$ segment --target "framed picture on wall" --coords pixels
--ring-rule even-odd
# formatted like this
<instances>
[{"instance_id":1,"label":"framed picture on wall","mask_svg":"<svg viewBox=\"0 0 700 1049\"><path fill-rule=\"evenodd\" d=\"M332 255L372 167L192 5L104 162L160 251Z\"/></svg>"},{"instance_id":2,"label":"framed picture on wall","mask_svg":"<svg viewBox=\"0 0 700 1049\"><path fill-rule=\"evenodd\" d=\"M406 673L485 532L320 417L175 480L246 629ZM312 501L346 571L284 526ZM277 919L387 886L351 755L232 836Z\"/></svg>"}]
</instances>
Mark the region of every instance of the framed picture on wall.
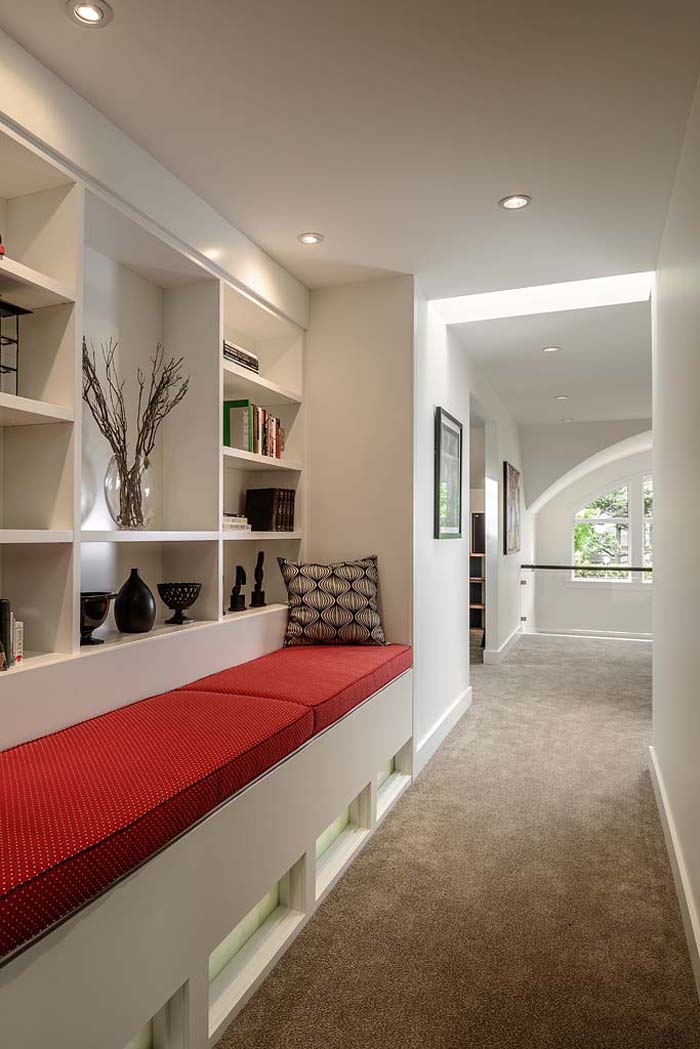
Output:
<instances>
[{"instance_id":1,"label":"framed picture on wall","mask_svg":"<svg viewBox=\"0 0 700 1049\"><path fill-rule=\"evenodd\" d=\"M461 423L442 408L438 406L435 411L435 471L434 512L434 535L435 539L462 538L462 454L463 428Z\"/></svg>"},{"instance_id":2,"label":"framed picture on wall","mask_svg":"<svg viewBox=\"0 0 700 1049\"><path fill-rule=\"evenodd\" d=\"M519 471L506 461L504 461L503 494L503 519L504 551L506 555L519 552L521 548L521 476Z\"/></svg>"}]
</instances>

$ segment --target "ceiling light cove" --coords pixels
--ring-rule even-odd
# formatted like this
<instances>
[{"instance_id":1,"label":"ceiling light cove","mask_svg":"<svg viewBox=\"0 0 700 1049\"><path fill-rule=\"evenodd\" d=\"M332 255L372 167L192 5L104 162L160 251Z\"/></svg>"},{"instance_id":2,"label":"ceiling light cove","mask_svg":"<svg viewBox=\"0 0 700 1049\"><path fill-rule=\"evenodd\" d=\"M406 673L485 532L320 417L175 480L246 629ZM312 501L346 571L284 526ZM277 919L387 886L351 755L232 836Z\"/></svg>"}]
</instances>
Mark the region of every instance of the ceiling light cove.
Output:
<instances>
[{"instance_id":1,"label":"ceiling light cove","mask_svg":"<svg viewBox=\"0 0 700 1049\"><path fill-rule=\"evenodd\" d=\"M546 353L553 353L558 352L560 351L560 347L556 346L548 346L543 348L543 352Z\"/></svg>"},{"instance_id":2,"label":"ceiling light cove","mask_svg":"<svg viewBox=\"0 0 700 1049\"><path fill-rule=\"evenodd\" d=\"M519 210L528 206L531 203L532 197L526 194L514 194L502 198L499 202L499 206L506 210Z\"/></svg>"},{"instance_id":3,"label":"ceiling light cove","mask_svg":"<svg viewBox=\"0 0 700 1049\"><path fill-rule=\"evenodd\" d=\"M324 235L317 232L306 232L299 235L297 238L299 242L305 245L315 245L321 243L324 239Z\"/></svg>"},{"instance_id":4,"label":"ceiling light cove","mask_svg":"<svg viewBox=\"0 0 700 1049\"><path fill-rule=\"evenodd\" d=\"M82 27L91 28L103 28L110 22L113 16L113 11L107 0L68 0L65 10L71 20Z\"/></svg>"}]
</instances>

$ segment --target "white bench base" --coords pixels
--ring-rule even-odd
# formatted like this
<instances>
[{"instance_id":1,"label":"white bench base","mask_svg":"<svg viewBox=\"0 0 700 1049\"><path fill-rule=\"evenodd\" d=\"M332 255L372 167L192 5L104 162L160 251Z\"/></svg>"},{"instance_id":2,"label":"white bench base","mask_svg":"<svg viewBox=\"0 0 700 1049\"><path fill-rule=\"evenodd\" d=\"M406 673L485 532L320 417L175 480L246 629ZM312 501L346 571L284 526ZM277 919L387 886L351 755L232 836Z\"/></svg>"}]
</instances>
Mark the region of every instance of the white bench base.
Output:
<instances>
[{"instance_id":1,"label":"white bench base","mask_svg":"<svg viewBox=\"0 0 700 1049\"><path fill-rule=\"evenodd\" d=\"M406 672L249 786L156 857L0 970L0 1023L3 1044L14 1049L122 1049L153 1018L156 1049L207 1049L215 1044L231 1020L275 964L412 779L412 671ZM208 987L209 955L265 893L280 882L280 906ZM316 838L351 803L352 821L316 864ZM394 756L397 768L377 793L377 773Z\"/></svg>"}]
</instances>

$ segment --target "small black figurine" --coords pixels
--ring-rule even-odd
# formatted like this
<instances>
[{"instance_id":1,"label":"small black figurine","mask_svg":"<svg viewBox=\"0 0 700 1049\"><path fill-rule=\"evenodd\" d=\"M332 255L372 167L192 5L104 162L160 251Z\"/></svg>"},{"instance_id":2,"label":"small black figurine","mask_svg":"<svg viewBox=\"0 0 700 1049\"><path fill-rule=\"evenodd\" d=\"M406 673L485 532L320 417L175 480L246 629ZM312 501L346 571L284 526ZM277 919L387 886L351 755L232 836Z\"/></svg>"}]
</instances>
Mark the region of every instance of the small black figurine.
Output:
<instances>
[{"instance_id":1,"label":"small black figurine","mask_svg":"<svg viewBox=\"0 0 700 1049\"><path fill-rule=\"evenodd\" d=\"M241 593L241 587L246 584L246 573L244 569L241 565L236 565L235 583L231 592L230 599L229 612L239 612L246 609L245 599L245 595Z\"/></svg>"},{"instance_id":2,"label":"small black figurine","mask_svg":"<svg viewBox=\"0 0 700 1049\"><path fill-rule=\"evenodd\" d=\"M262 588L263 579L264 551L258 552L255 570L254 571L255 585L251 595L250 604L250 608L258 608L266 606L265 597L265 592Z\"/></svg>"}]
</instances>

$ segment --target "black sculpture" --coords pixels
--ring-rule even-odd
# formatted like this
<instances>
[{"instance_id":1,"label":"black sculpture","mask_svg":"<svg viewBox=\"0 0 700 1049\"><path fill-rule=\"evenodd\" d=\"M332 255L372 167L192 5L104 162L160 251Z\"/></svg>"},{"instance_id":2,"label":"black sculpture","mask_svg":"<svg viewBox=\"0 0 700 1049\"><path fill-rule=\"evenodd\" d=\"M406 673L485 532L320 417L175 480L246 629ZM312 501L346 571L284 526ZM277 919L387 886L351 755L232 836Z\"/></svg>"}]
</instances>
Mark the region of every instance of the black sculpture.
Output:
<instances>
[{"instance_id":1,"label":"black sculpture","mask_svg":"<svg viewBox=\"0 0 700 1049\"><path fill-rule=\"evenodd\" d=\"M266 606L265 596L265 592L262 588L264 567L264 550L258 552L255 570L254 569L255 586L251 595L250 604L251 608L258 608Z\"/></svg>"},{"instance_id":2,"label":"black sculpture","mask_svg":"<svg viewBox=\"0 0 700 1049\"><path fill-rule=\"evenodd\" d=\"M229 612L239 612L246 609L245 599L245 595L241 593L241 587L245 585L247 580L245 569L240 565L236 565L235 583L231 592L230 599Z\"/></svg>"}]
</instances>

